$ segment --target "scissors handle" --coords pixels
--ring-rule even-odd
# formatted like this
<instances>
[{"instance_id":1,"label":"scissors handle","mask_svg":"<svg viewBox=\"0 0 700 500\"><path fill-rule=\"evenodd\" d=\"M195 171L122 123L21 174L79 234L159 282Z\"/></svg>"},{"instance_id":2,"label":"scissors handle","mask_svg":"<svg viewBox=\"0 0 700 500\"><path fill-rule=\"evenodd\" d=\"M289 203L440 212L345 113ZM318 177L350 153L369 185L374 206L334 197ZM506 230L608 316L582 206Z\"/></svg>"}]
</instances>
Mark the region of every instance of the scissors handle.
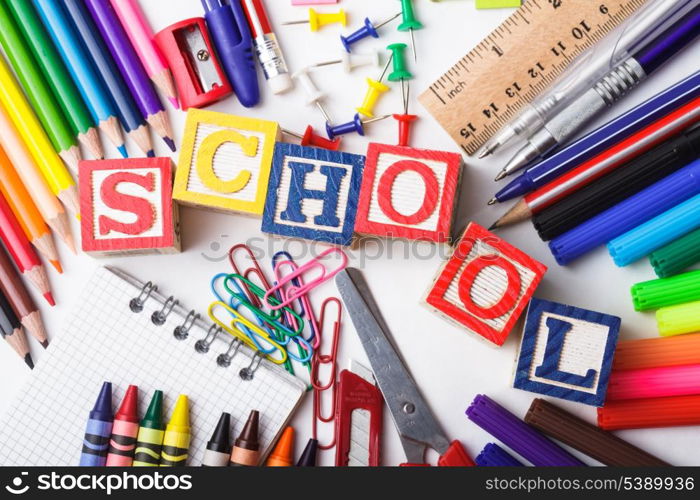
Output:
<instances>
[{"instance_id":1,"label":"scissors handle","mask_svg":"<svg viewBox=\"0 0 700 500\"><path fill-rule=\"evenodd\" d=\"M447 450L438 460L438 467L470 467L476 465L459 441L453 441ZM403 467L426 467L430 464L419 464L405 463L400 465Z\"/></svg>"}]
</instances>

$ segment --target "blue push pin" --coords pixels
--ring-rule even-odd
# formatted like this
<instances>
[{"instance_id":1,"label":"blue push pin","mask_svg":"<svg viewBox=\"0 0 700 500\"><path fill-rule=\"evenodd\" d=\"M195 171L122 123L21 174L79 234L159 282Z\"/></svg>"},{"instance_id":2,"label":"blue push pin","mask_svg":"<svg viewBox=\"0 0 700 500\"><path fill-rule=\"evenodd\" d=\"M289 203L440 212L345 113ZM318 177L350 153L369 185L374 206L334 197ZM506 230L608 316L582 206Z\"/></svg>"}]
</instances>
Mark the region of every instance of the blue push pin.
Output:
<instances>
[{"instance_id":1,"label":"blue push pin","mask_svg":"<svg viewBox=\"0 0 700 500\"><path fill-rule=\"evenodd\" d=\"M352 45L368 37L379 38L377 30L401 16L401 12L390 18L376 25L371 22L369 18L365 18L364 27L349 35L347 37L341 36L341 41L347 52L350 53Z\"/></svg>"},{"instance_id":2,"label":"blue push pin","mask_svg":"<svg viewBox=\"0 0 700 500\"><path fill-rule=\"evenodd\" d=\"M335 140L337 136L355 133L359 134L361 136L365 136L365 131L364 126L368 124L387 119L392 115L387 115L363 121L360 116L360 114L356 114L353 120L346 123L333 126L330 122L327 122L326 127L327 135L330 140Z\"/></svg>"}]
</instances>

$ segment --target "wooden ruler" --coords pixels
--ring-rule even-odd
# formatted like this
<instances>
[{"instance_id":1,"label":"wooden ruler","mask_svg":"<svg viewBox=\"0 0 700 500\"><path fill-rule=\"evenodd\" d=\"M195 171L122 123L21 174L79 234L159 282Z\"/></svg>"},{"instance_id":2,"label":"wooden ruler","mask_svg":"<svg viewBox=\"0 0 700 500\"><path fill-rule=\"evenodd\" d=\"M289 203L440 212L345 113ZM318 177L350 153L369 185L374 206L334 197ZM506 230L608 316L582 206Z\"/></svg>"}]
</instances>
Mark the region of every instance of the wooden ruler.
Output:
<instances>
[{"instance_id":1,"label":"wooden ruler","mask_svg":"<svg viewBox=\"0 0 700 500\"><path fill-rule=\"evenodd\" d=\"M646 0L529 0L500 26L420 95L419 100L466 153L472 155L525 105L536 97L564 71L570 62L610 32L644 4Z\"/></svg>"}]
</instances>

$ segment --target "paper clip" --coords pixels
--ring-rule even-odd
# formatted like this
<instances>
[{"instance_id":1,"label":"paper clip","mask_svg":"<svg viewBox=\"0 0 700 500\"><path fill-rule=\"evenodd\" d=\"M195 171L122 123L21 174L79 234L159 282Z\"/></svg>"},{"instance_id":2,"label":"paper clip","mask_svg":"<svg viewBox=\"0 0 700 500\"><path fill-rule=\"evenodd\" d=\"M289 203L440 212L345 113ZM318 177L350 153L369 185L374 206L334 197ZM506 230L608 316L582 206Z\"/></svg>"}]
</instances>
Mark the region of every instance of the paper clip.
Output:
<instances>
[{"instance_id":1,"label":"paper clip","mask_svg":"<svg viewBox=\"0 0 700 500\"><path fill-rule=\"evenodd\" d=\"M348 266L348 258L342 249L333 247L326 250L316 258L303 265L286 277L265 293L264 302L273 310L278 310L288 305L334 277ZM296 278L303 278L304 275L315 269L321 270L319 276L308 282L298 287L291 286L285 296L283 302L279 304L275 304L276 300L274 298L277 291L283 289ZM341 264L334 270L328 271L322 260L332 254L337 254L341 259ZM281 261L278 266L283 265Z\"/></svg>"},{"instance_id":2,"label":"paper clip","mask_svg":"<svg viewBox=\"0 0 700 500\"><path fill-rule=\"evenodd\" d=\"M317 350L320 342L320 338L318 334L319 330L319 325L314 314L308 294L301 296L300 301L303 313L302 315L308 320L311 332L310 336L305 338L309 342L313 342L313 348ZM298 268L297 264L291 258L276 265L274 270L276 279L279 281L285 280L282 271L284 266L289 266L294 273ZM300 288L304 284L300 277L291 281L293 287Z\"/></svg>"},{"instance_id":3,"label":"paper clip","mask_svg":"<svg viewBox=\"0 0 700 500\"><path fill-rule=\"evenodd\" d=\"M276 286L279 281L279 276L277 271L277 267L283 257L285 259L281 262L290 262L294 264L294 270L297 267L292 256L288 252L284 251L280 251L275 254L272 259L272 264L273 272L277 281L272 286ZM302 283L298 278L291 281L291 285L295 287L299 287ZM285 295L280 289L275 295L278 300ZM300 298L299 305L302 310L299 314L303 316L303 305Z\"/></svg>"},{"instance_id":4,"label":"paper clip","mask_svg":"<svg viewBox=\"0 0 700 500\"><path fill-rule=\"evenodd\" d=\"M248 245L243 244L239 244L233 246L229 251L229 261L235 273L248 279L252 283L251 275L255 275L260 282L259 286L266 290L270 289L271 287L258 261L253 252ZM243 269L239 267L236 261L236 253L242 252L246 254L247 259L250 263L247 268ZM246 289L250 302L259 307L261 306L260 300L256 297L248 290Z\"/></svg>"}]
</instances>

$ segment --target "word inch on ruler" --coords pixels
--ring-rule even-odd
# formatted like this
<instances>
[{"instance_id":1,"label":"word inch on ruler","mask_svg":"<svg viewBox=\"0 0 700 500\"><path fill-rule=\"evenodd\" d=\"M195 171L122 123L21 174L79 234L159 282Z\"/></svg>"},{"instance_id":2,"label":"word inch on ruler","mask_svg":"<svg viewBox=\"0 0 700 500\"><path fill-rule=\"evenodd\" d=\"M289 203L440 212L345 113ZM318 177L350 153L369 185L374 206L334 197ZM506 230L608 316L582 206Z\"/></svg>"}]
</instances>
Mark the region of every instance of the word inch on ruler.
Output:
<instances>
[{"instance_id":1,"label":"word inch on ruler","mask_svg":"<svg viewBox=\"0 0 700 500\"><path fill-rule=\"evenodd\" d=\"M644 0L529 0L494 31L436 81L418 99L466 153L472 155L492 136L521 110L523 106L534 99L562 73L570 62L618 26L644 4Z\"/></svg>"}]
</instances>

